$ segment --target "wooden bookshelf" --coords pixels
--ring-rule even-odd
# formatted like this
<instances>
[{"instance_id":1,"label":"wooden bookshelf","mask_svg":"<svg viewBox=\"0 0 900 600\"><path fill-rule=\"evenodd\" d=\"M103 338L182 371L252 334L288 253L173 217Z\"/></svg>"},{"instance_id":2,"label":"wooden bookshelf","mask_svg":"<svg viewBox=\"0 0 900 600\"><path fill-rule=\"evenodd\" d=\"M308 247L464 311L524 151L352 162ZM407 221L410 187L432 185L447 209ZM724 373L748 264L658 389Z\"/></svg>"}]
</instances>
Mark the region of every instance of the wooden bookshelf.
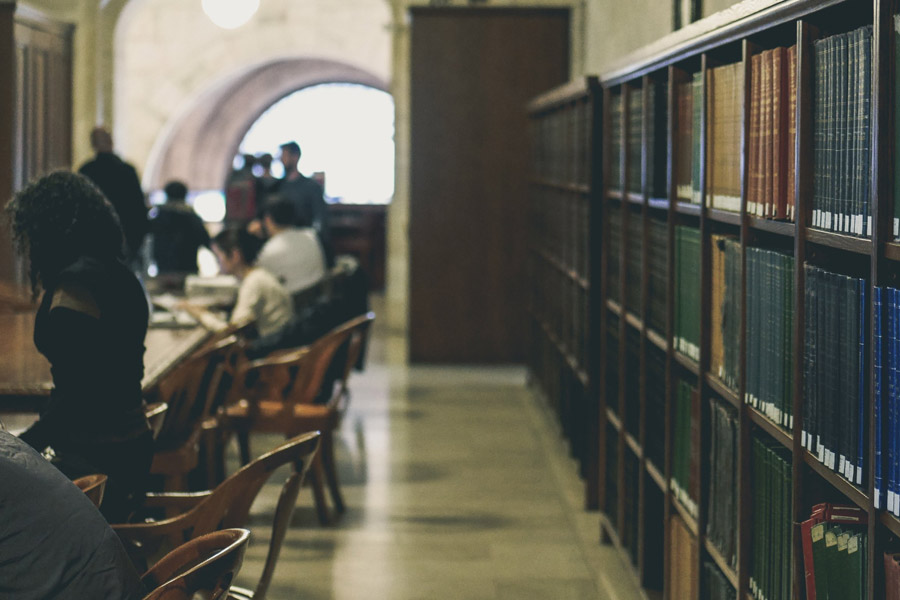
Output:
<instances>
[{"instance_id":1,"label":"wooden bookshelf","mask_svg":"<svg viewBox=\"0 0 900 600\"><path fill-rule=\"evenodd\" d=\"M593 399L599 394L594 388L598 366L589 324L602 290L591 290L591 282L599 283L600 236L593 230L600 226L599 214L593 209L599 202L600 164L601 90L597 79L589 76L535 98L528 106L533 143L531 188L529 214L528 256L530 280L528 301L532 344L529 363L532 380L555 411L585 480L585 505L598 507L599 475L598 427L604 427L605 413Z\"/></svg>"},{"instance_id":2,"label":"wooden bookshelf","mask_svg":"<svg viewBox=\"0 0 900 600\"><path fill-rule=\"evenodd\" d=\"M662 565L644 557L632 562L635 577L648 592L674 600L670 570L674 552L692 557L689 575L699 582L705 563L713 563L733 586L736 599L748 598L755 542L763 538L755 526L753 452L762 445L782 462L786 482L777 501L785 501L787 539L772 542L784 556L786 589L769 597L805 598L800 528L814 504L825 501L857 506L868 512L866 598L874 600L885 590L881 554L900 551L900 518L874 506L875 438L888 430L875 431L874 286L900 287L900 244L893 236L894 105L894 17L900 3L886 0L786 0L777 3L748 0L735 18L690 39L680 36L669 48L661 41L601 78L596 102L602 140L592 146L597 164L592 184L591 252L590 288L590 357L587 374L597 399L595 494L605 536L629 557L647 552L653 541L662 548ZM807 308L807 293L816 283L807 277L807 265L857 280L865 294L862 306L864 361L861 372L865 467L861 484L851 483L804 448L805 409L815 405L806 388L805 346L808 336L819 335L814 304ZM828 37L853 33L863 26L872 26L869 127L871 172L858 183L871 215L871 230L852 234L814 226L822 166L816 163L815 66L816 43ZM719 507L711 506L712 482L720 481L711 464L713 409L723 407L736 419L735 529L734 558L725 555L711 540L708 528ZM790 58L790 46L796 46L794 137L784 142L761 142L762 119L782 116L753 115L756 64ZM718 110L713 73L735 64L739 91L739 199L715 190L723 172L715 154L730 143L716 138L712 113ZM722 303L715 277L713 239L730 235L737 275L728 280L734 303L729 318L737 325L727 347L738 372L720 377L713 320ZM679 385L693 390L690 437L693 470L687 492L698 508L696 517L675 498L677 439ZM697 281L689 307L675 268L687 255L676 237L689 228L698 236ZM679 121L690 115L696 147L692 147L691 193L685 194ZM699 341L685 354L678 332L688 308L699 318ZM670 522L676 514L685 523L694 544L683 552L671 548ZM745 401L760 381L771 381L777 403L760 410ZM792 214L783 219L780 205L757 203L759 185L780 187ZM649 383L650 352L665 355L662 392ZM771 306L793 306L790 318L781 313L777 335L761 345L759 332L774 325ZM666 309L665 330L651 329L651 308L663 293ZM664 438L664 464L648 461L648 441ZM641 464L639 486L626 482L626 458ZM650 410L649 394L662 394L661 431ZM787 183L757 167L760 160L772 160ZM661 259L667 279L663 288L652 282ZM653 219L665 222L665 236L651 235ZM609 378L619 382L610 398L600 382ZM785 304L760 304L763 290ZM887 407L887 384L881 386L880 407ZM687 89L691 95L690 114L682 111ZM778 157L764 158L770 143ZM637 405L638 425L628 421ZM722 205L723 196L736 202Z\"/></svg>"}]
</instances>

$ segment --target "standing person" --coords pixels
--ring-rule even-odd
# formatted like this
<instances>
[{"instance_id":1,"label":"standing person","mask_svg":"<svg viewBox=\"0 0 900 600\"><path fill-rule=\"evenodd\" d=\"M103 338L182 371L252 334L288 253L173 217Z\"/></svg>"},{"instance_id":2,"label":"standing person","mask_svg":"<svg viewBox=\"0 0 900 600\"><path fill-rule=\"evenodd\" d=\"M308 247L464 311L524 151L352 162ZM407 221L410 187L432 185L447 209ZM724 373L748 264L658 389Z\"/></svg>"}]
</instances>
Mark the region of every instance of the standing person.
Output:
<instances>
[{"instance_id":1,"label":"standing person","mask_svg":"<svg viewBox=\"0 0 900 600\"><path fill-rule=\"evenodd\" d=\"M292 141L281 145L280 160L284 166L285 173L278 190L281 195L293 202L295 209L297 223L309 223L317 231L325 253L327 266L333 266L334 262L333 250L331 245L327 209L322 186L314 180L306 177L299 172L297 166L302 153L299 146L296 142Z\"/></svg>"},{"instance_id":2,"label":"standing person","mask_svg":"<svg viewBox=\"0 0 900 600\"><path fill-rule=\"evenodd\" d=\"M264 209L265 199L277 191L280 181L271 174L271 165L273 161L273 156L268 153L264 153L257 157L257 165L261 168L261 173L256 179L257 217L261 216L262 210Z\"/></svg>"},{"instance_id":3,"label":"standing person","mask_svg":"<svg viewBox=\"0 0 900 600\"><path fill-rule=\"evenodd\" d=\"M308 225L296 227L297 219L292 202L279 195L270 196L265 205L263 222L269 237L262 249L257 260L257 265L267 270L280 280L290 294L295 294L311 287L320 281L325 276L325 262L324 253L315 231Z\"/></svg>"},{"instance_id":4,"label":"standing person","mask_svg":"<svg viewBox=\"0 0 900 600\"><path fill-rule=\"evenodd\" d=\"M197 252L201 246L210 247L210 237L202 220L186 202L188 188L182 181L170 181L164 188L166 203L159 207L155 218L150 223L152 238L153 256L160 274L179 273L198 273Z\"/></svg>"},{"instance_id":5,"label":"standing person","mask_svg":"<svg viewBox=\"0 0 900 600\"><path fill-rule=\"evenodd\" d=\"M100 191L83 176L66 172L55 172L24 187L6 207L18 251L26 257L35 294L42 288L43 294L34 324L34 345L50 362L53 385L50 398L39 419L20 438L40 452L52 447L55 465L72 479L96 472L109 476L102 511L110 522L124 522L143 493L153 454L153 437L142 407L142 390L144 342L148 324L148 307L141 284L123 261L122 244L123 235L116 213Z\"/></svg>"},{"instance_id":6,"label":"standing person","mask_svg":"<svg viewBox=\"0 0 900 600\"><path fill-rule=\"evenodd\" d=\"M240 282L236 302L230 318L231 324L238 324L254 320L259 336L268 336L279 332L293 317L293 306L291 298L284 286L271 273L254 265L263 241L242 227L230 226L217 235L213 240L212 248L224 273L234 275Z\"/></svg>"},{"instance_id":7,"label":"standing person","mask_svg":"<svg viewBox=\"0 0 900 600\"><path fill-rule=\"evenodd\" d=\"M124 235L126 246L126 260L131 263L138 259L141 246L148 229L147 208L143 191L135 168L114 153L111 134L104 127L97 127L92 130L90 138L91 144L96 154L94 158L81 166L79 172L90 180L97 186L114 208L118 216Z\"/></svg>"}]
</instances>

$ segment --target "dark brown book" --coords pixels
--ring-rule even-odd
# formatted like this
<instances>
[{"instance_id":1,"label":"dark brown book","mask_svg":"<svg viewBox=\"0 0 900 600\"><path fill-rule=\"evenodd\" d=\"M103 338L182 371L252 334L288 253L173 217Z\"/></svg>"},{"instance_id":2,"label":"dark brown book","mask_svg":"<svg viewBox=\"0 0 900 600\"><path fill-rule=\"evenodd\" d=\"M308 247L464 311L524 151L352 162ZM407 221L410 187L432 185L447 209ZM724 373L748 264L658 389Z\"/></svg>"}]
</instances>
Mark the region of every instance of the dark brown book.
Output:
<instances>
[{"instance_id":1,"label":"dark brown book","mask_svg":"<svg viewBox=\"0 0 900 600\"><path fill-rule=\"evenodd\" d=\"M772 50L773 61L772 82L772 113L773 117L772 134L772 164L771 211L769 216L774 219L784 219L786 215L786 205L785 188L787 176L787 106L788 102L786 80L786 73L785 48L779 47Z\"/></svg>"},{"instance_id":2,"label":"dark brown book","mask_svg":"<svg viewBox=\"0 0 900 600\"><path fill-rule=\"evenodd\" d=\"M762 89L761 112L762 117L760 134L762 151L761 169L762 173L761 182L761 197L757 209L757 216L768 218L771 213L771 193L772 185L771 181L773 165L772 146L773 117L772 112L772 92L773 52L770 50L763 53L761 78L762 82Z\"/></svg>"},{"instance_id":3,"label":"dark brown book","mask_svg":"<svg viewBox=\"0 0 900 600\"><path fill-rule=\"evenodd\" d=\"M761 100L762 96L761 77L762 57L759 53L751 57L751 69L750 82L751 90L748 158L747 195L747 212L752 215L757 215L757 205L760 200L761 172Z\"/></svg>"},{"instance_id":4,"label":"dark brown book","mask_svg":"<svg viewBox=\"0 0 900 600\"><path fill-rule=\"evenodd\" d=\"M688 82L677 85L677 113L675 127L676 137L674 145L676 149L675 157L676 187L676 196L679 201L690 202L692 195L692 157L693 153L692 140L693 127L692 123L693 115L693 95L692 82Z\"/></svg>"}]
</instances>

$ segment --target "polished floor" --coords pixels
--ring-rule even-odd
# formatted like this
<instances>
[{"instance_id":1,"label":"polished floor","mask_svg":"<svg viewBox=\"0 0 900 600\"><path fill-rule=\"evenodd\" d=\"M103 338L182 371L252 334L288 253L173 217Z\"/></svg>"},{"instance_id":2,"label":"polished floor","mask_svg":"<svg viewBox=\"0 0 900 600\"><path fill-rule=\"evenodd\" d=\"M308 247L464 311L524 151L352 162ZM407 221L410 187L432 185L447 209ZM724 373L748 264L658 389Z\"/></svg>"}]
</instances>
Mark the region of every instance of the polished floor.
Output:
<instances>
[{"instance_id":1,"label":"polished floor","mask_svg":"<svg viewBox=\"0 0 900 600\"><path fill-rule=\"evenodd\" d=\"M641 597L617 554L609 547L598 544L598 516L582 509L582 486L550 414L527 386L523 368L407 367L401 341L378 324L375 329L366 370L351 380L352 400L339 437L338 458L347 511L335 525L324 527L317 525L308 488L302 492L269 595L270 599L423 599L595 599L628 600ZM254 586L266 553L272 514L283 477L277 473L255 504L251 529L254 537L237 583ZM253 438L254 454L275 446L280 438L260 435Z\"/></svg>"}]
</instances>

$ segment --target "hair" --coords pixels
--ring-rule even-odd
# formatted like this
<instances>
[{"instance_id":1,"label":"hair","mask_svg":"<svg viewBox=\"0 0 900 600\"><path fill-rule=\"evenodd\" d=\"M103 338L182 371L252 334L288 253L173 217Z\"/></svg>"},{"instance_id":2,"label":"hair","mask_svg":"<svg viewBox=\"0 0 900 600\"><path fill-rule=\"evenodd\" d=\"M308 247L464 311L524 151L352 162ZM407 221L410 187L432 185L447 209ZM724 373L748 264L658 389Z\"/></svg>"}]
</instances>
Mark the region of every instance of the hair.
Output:
<instances>
[{"instance_id":1,"label":"hair","mask_svg":"<svg viewBox=\"0 0 900 600\"><path fill-rule=\"evenodd\" d=\"M118 217L113 207L94 184L81 175L58 170L27 185L7 204L6 209L17 250L28 260L32 290L36 294L39 286L46 286L69 264L78 257L89 256L100 259L123 259L123 234Z\"/></svg>"},{"instance_id":2,"label":"hair","mask_svg":"<svg viewBox=\"0 0 900 600\"><path fill-rule=\"evenodd\" d=\"M113 147L112 138L109 132L105 127L97 126L90 132L90 140L92 148L97 152L112 152Z\"/></svg>"},{"instance_id":3,"label":"hair","mask_svg":"<svg viewBox=\"0 0 900 600\"><path fill-rule=\"evenodd\" d=\"M282 152L286 151L297 156L299 158L301 155L301 150L298 144L294 141L290 141L280 145Z\"/></svg>"},{"instance_id":4,"label":"hair","mask_svg":"<svg viewBox=\"0 0 900 600\"><path fill-rule=\"evenodd\" d=\"M267 197L264 207L264 214L270 217L274 223L280 226L292 226L297 224L297 216L293 202L288 198L279 194L273 194Z\"/></svg>"},{"instance_id":5,"label":"hair","mask_svg":"<svg viewBox=\"0 0 900 600\"><path fill-rule=\"evenodd\" d=\"M227 227L213 238L212 242L220 248L224 253L229 254L236 249L239 253L246 264L250 265L254 264L264 242L257 236L252 234L244 227L232 225Z\"/></svg>"},{"instance_id":6,"label":"hair","mask_svg":"<svg viewBox=\"0 0 900 600\"><path fill-rule=\"evenodd\" d=\"M257 164L261 165L265 169L269 169L273 161L273 156L269 153L263 153L257 157Z\"/></svg>"},{"instance_id":7,"label":"hair","mask_svg":"<svg viewBox=\"0 0 900 600\"><path fill-rule=\"evenodd\" d=\"M164 187L167 202L172 201L182 201L186 199L188 190L187 186L182 181L174 180L167 183Z\"/></svg>"}]
</instances>

